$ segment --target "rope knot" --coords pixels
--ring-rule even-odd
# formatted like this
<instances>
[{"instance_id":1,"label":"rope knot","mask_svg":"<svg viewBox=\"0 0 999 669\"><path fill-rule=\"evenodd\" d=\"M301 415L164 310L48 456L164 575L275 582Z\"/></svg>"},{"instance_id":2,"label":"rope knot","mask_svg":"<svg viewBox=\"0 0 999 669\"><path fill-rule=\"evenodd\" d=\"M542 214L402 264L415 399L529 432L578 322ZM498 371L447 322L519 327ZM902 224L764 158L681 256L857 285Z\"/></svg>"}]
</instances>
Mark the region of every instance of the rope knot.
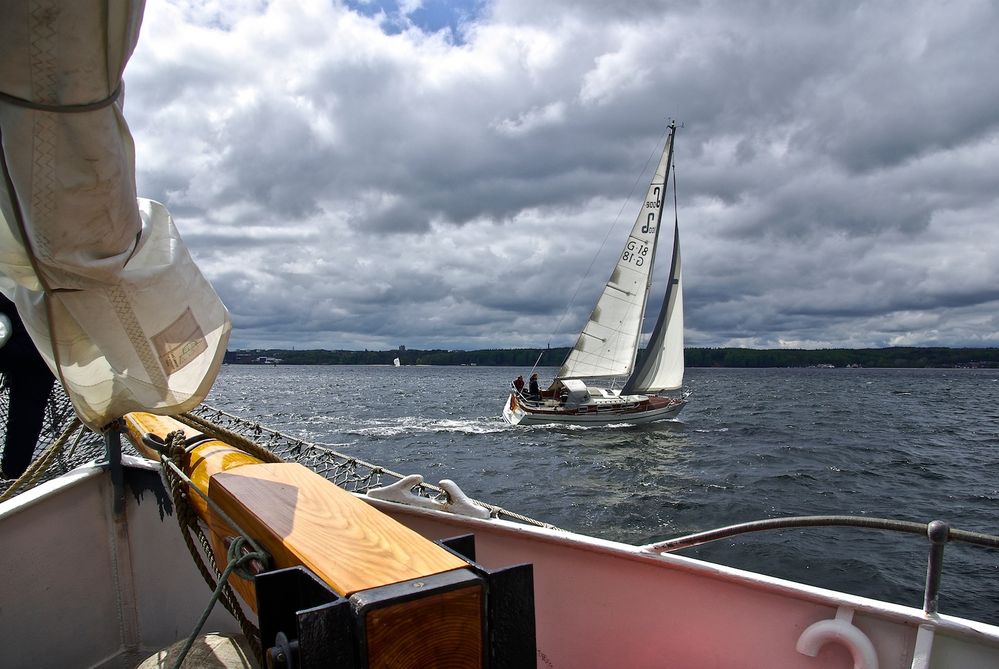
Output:
<instances>
[{"instance_id":1,"label":"rope knot","mask_svg":"<svg viewBox=\"0 0 999 669\"><path fill-rule=\"evenodd\" d=\"M166 445L166 450L169 457L177 461L184 456L186 451L185 438L185 434L183 430L177 430L167 434L165 441Z\"/></svg>"},{"instance_id":2,"label":"rope knot","mask_svg":"<svg viewBox=\"0 0 999 669\"><path fill-rule=\"evenodd\" d=\"M243 579L252 582L256 574L267 570L270 559L269 555L263 552L255 551L247 537L243 536L236 536L229 543L227 551L227 561L231 568L231 572Z\"/></svg>"}]
</instances>

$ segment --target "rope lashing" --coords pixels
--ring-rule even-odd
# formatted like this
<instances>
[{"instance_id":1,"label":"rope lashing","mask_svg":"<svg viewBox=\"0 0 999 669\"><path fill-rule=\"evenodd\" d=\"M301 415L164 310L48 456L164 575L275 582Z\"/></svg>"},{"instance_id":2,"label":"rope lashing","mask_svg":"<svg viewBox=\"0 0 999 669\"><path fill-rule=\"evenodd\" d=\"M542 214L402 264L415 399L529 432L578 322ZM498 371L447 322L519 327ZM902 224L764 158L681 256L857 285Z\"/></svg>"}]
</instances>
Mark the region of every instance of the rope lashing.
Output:
<instances>
[{"instance_id":1,"label":"rope lashing","mask_svg":"<svg viewBox=\"0 0 999 669\"><path fill-rule=\"evenodd\" d=\"M260 446L251 440L235 432L226 429L199 416L187 412L173 417L188 426L198 430L202 433L243 451L264 462L271 463L280 463L285 461L271 451Z\"/></svg>"},{"instance_id":2,"label":"rope lashing","mask_svg":"<svg viewBox=\"0 0 999 669\"><path fill-rule=\"evenodd\" d=\"M221 601L224 607L239 623L241 630L258 661L263 665L263 657L259 630L248 620L228 580L234 572L239 576L248 575L252 580L252 573L243 566L257 562L265 571L271 563L270 556L259 546L212 500L196 486L176 462L186 458L191 450L207 438L203 435L187 438L181 429L168 434L164 441L147 434L143 438L144 443L159 452L163 473L173 498L182 535L190 553L204 580L213 591L212 597L202 617L177 660L179 667L216 602ZM191 489L200 496L211 509L238 534L227 549L227 567L220 572L215 560L213 548L200 523L199 518L190 501ZM247 545L253 548L247 552L242 552ZM196 537L201 549L194 543Z\"/></svg>"},{"instance_id":3,"label":"rope lashing","mask_svg":"<svg viewBox=\"0 0 999 669\"><path fill-rule=\"evenodd\" d=\"M253 551L242 553L243 549L249 542L245 537L239 536L230 544L227 554L228 563L222 573L210 599L198 622L175 661L174 669L179 669L208 618L215 605L229 586L228 579L234 572L239 576L241 572L253 576L244 566L254 560L264 561L269 558L266 554ZM259 659L259 639L247 637Z\"/></svg>"},{"instance_id":4,"label":"rope lashing","mask_svg":"<svg viewBox=\"0 0 999 669\"><path fill-rule=\"evenodd\" d=\"M93 102L73 104L50 104L33 101L0 91L0 100L12 105L37 111L52 113L85 113L105 108L117 102L121 94L122 85L120 81L111 94L102 99Z\"/></svg>"}]
</instances>

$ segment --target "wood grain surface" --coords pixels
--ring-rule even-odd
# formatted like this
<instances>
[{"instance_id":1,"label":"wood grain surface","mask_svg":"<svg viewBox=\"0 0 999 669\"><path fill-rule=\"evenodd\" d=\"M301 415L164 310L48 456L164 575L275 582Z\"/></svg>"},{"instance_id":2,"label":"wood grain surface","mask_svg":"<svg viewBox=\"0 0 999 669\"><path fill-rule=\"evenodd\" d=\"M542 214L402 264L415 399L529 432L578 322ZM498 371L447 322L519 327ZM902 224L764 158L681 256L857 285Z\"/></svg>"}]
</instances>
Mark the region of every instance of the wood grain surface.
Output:
<instances>
[{"instance_id":1,"label":"wood grain surface","mask_svg":"<svg viewBox=\"0 0 999 669\"><path fill-rule=\"evenodd\" d=\"M471 669L482 666L483 651L482 640L482 587L468 587L410 601L370 612L366 621L368 660L368 669L389 669L433 667L437 669Z\"/></svg>"},{"instance_id":2,"label":"wood grain surface","mask_svg":"<svg viewBox=\"0 0 999 669\"><path fill-rule=\"evenodd\" d=\"M209 486L209 496L272 554L276 567L305 565L340 594L347 596L357 591L466 567L464 561L392 519L298 463L262 464L242 466L215 474Z\"/></svg>"}]
</instances>

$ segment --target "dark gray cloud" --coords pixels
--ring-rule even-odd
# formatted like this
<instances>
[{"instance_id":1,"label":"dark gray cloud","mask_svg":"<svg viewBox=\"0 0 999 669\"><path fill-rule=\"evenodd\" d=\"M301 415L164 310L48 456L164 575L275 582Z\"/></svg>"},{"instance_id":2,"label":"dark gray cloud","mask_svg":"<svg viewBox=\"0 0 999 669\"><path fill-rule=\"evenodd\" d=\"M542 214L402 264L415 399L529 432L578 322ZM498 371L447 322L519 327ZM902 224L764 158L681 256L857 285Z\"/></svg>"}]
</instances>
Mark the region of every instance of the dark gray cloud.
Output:
<instances>
[{"instance_id":1,"label":"dark gray cloud","mask_svg":"<svg viewBox=\"0 0 999 669\"><path fill-rule=\"evenodd\" d=\"M462 348L567 345L586 316L637 208L649 176L641 174L670 116L682 120L676 151L688 346L999 345L999 262L990 250L999 247L999 79L991 72L999 57L999 12L993 3L834 3L594 2L354 3L278 2L149 3L138 48L126 71L126 116L136 138L139 191L168 205L196 258L234 315L233 347Z\"/></svg>"}]
</instances>

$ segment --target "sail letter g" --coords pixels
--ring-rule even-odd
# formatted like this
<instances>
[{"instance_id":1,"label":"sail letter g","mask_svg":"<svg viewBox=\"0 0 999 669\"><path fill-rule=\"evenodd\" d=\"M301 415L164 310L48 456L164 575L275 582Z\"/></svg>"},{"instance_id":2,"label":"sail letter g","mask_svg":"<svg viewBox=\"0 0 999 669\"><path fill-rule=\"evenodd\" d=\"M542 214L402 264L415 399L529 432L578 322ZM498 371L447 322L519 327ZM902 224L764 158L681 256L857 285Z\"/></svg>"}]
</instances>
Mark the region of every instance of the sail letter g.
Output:
<instances>
[{"instance_id":1,"label":"sail letter g","mask_svg":"<svg viewBox=\"0 0 999 669\"><path fill-rule=\"evenodd\" d=\"M648 215L646 224L641 228L642 233L647 234L655 230L654 224L655 220L655 213L651 211Z\"/></svg>"}]
</instances>

